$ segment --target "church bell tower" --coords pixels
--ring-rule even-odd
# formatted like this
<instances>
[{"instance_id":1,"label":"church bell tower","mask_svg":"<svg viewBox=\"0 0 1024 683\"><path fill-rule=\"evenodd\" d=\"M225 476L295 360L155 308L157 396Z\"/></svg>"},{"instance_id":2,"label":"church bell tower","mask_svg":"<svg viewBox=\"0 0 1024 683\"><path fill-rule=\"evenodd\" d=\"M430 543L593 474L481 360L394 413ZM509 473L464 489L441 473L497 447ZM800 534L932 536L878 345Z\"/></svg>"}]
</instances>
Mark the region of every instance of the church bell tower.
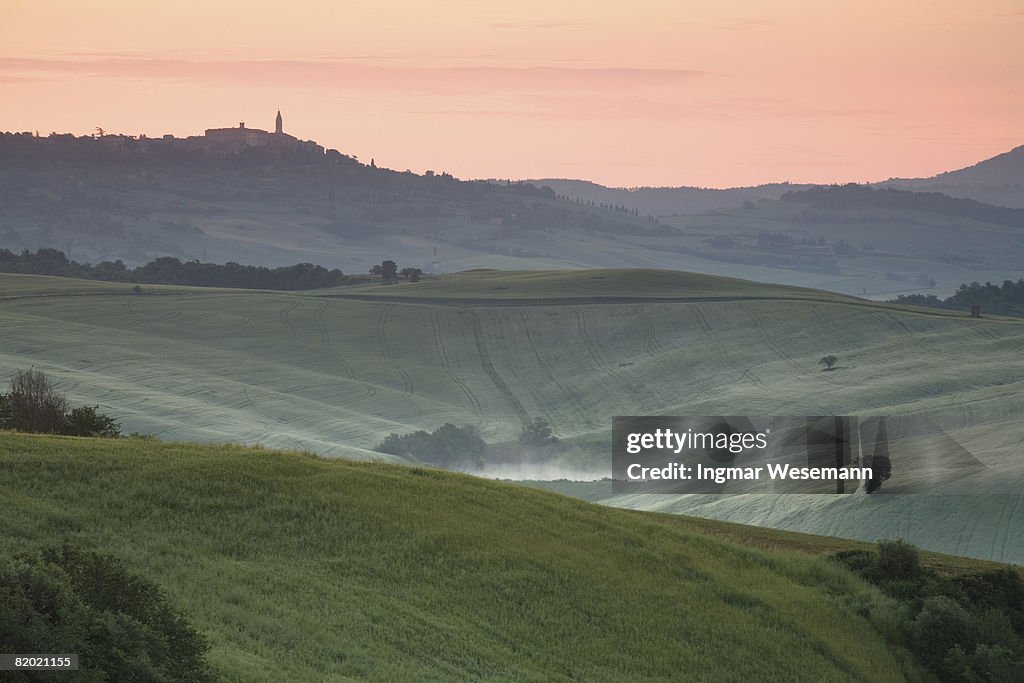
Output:
<instances>
[{"instance_id":1,"label":"church bell tower","mask_svg":"<svg viewBox=\"0 0 1024 683\"><path fill-rule=\"evenodd\" d=\"M283 121L282 116L280 110L279 110L276 117L275 122L275 134L283 134Z\"/></svg>"}]
</instances>

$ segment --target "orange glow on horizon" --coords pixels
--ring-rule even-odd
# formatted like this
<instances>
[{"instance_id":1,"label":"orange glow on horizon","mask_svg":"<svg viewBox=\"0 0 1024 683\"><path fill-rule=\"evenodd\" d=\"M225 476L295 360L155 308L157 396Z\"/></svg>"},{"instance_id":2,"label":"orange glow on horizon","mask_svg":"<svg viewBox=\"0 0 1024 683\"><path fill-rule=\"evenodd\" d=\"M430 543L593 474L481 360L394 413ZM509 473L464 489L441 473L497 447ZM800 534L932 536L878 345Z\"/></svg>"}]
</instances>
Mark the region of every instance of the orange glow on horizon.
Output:
<instances>
[{"instance_id":1,"label":"orange glow on horizon","mask_svg":"<svg viewBox=\"0 0 1024 683\"><path fill-rule=\"evenodd\" d=\"M842 182L929 175L967 165L1024 143L1024 13L1017 0L971 2L914 0L817 3L786 0L768 5L751 0L629 3L524 0L518 3L298 0L287 3L259 1L215 3L185 0L163 6L119 0L0 0L0 130L89 133L99 126L110 132L191 135L244 120L252 127L272 129L275 111L283 110L286 131L390 168L450 172L461 178L576 177L616 186L665 185L734 186L776 181Z\"/></svg>"}]
</instances>

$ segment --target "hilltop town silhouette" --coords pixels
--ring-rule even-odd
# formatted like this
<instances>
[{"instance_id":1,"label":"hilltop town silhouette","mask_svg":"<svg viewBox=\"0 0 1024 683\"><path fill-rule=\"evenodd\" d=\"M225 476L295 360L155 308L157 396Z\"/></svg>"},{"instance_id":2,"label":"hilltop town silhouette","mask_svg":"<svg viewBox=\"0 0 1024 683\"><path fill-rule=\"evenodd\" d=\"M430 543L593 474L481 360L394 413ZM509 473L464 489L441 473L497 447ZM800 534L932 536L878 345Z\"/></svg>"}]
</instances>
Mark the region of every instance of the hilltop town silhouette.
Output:
<instances>
[{"instance_id":1,"label":"hilltop town silhouette","mask_svg":"<svg viewBox=\"0 0 1024 683\"><path fill-rule=\"evenodd\" d=\"M282 113L277 111L274 132L256 128L249 128L243 120L235 127L205 129L204 134L181 138L168 134L158 137L149 137L143 133L137 136L107 132L98 127L94 134L83 136L76 136L70 133L53 133L44 137L29 132L0 134L4 137L50 141L58 145L64 142L81 141L95 141L101 148L113 151L138 151L149 152L172 151L187 151L229 155L249 151L261 151L277 155L301 155L339 157L346 157L335 149L326 149L313 140L303 140L284 131Z\"/></svg>"}]
</instances>

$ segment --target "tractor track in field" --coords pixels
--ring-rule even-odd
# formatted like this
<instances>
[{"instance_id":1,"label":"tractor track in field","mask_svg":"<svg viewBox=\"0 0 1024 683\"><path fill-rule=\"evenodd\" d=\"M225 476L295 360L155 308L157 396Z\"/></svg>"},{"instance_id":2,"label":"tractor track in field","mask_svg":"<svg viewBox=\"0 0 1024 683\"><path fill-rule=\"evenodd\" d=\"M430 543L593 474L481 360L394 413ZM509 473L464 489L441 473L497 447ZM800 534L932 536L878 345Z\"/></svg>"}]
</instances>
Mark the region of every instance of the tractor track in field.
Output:
<instances>
[{"instance_id":1,"label":"tractor track in field","mask_svg":"<svg viewBox=\"0 0 1024 683\"><path fill-rule=\"evenodd\" d=\"M789 356L787 356L783 350L773 338L764 323L763 318L742 304L738 307L747 315L748 319L754 323L755 328L771 351L775 354L777 358L796 370L803 373L806 369L799 364L796 360ZM763 387L764 383L757 379L758 384Z\"/></svg>"},{"instance_id":2,"label":"tractor track in field","mask_svg":"<svg viewBox=\"0 0 1024 683\"><path fill-rule=\"evenodd\" d=\"M574 308L573 312L575 315L577 323L577 332L584 345L584 347L596 366L595 367L613 376L616 374L616 369L612 368L609 363L605 362L597 352L595 344L589 334L586 324L583 312L578 309Z\"/></svg>"},{"instance_id":3,"label":"tractor track in field","mask_svg":"<svg viewBox=\"0 0 1024 683\"><path fill-rule=\"evenodd\" d=\"M431 326L433 331L435 346L442 365L445 369L452 380L460 389L469 403L473 411L478 418L484 420L484 414L480 403L478 399L465 382L458 377L456 373L452 370L443 339L443 335L438 317L438 310L431 310Z\"/></svg>"},{"instance_id":4,"label":"tractor track in field","mask_svg":"<svg viewBox=\"0 0 1024 683\"><path fill-rule=\"evenodd\" d=\"M930 335L926 333L920 334L897 317L888 312L877 312L872 315L887 327L892 330L898 331L908 338L912 340L923 349L932 350L933 346L930 342Z\"/></svg>"},{"instance_id":5,"label":"tractor track in field","mask_svg":"<svg viewBox=\"0 0 1024 683\"><path fill-rule=\"evenodd\" d=\"M249 407L254 411L268 420L284 424L287 424L287 421L279 417L271 415L255 405L250 396L248 390L248 386L243 384L242 388L243 390L243 394Z\"/></svg>"},{"instance_id":6,"label":"tractor track in field","mask_svg":"<svg viewBox=\"0 0 1024 683\"><path fill-rule=\"evenodd\" d=\"M912 338L919 336L910 327L896 317L886 313L887 314L878 313L876 315L891 325L894 324L904 332L908 336Z\"/></svg>"},{"instance_id":7,"label":"tractor track in field","mask_svg":"<svg viewBox=\"0 0 1024 683\"><path fill-rule=\"evenodd\" d=\"M279 313L279 319L280 321L290 333L292 337L298 339L299 336L289 317L291 312L292 312L301 306L301 302L293 302L284 307Z\"/></svg>"},{"instance_id":8,"label":"tractor track in field","mask_svg":"<svg viewBox=\"0 0 1024 683\"><path fill-rule=\"evenodd\" d=\"M132 305L131 300L126 304L128 309L136 319L129 324L126 328L135 328L145 324L160 323L175 319L183 314L183 309L177 307L168 314L152 318L147 318L145 313L135 309Z\"/></svg>"},{"instance_id":9,"label":"tractor track in field","mask_svg":"<svg viewBox=\"0 0 1024 683\"><path fill-rule=\"evenodd\" d=\"M330 355L342 368L349 379L358 382L363 391L363 395L340 401L334 405L339 407L348 406L376 395L376 388L370 383L358 380L352 367L332 345L329 331L324 320L324 314L334 303L329 303L313 311L313 320L319 331L322 345Z\"/></svg>"},{"instance_id":10,"label":"tractor track in field","mask_svg":"<svg viewBox=\"0 0 1024 683\"><path fill-rule=\"evenodd\" d=\"M661 344L657 338L655 325L645 311L642 305L635 306L635 312L638 320L643 329L644 335L643 348L646 354L651 356L665 352L665 348Z\"/></svg>"},{"instance_id":11,"label":"tractor track in field","mask_svg":"<svg viewBox=\"0 0 1024 683\"><path fill-rule=\"evenodd\" d=\"M416 402L411 398L415 392L415 388L412 378L391 353L386 334L386 328L388 317L397 304L384 305L377 319L376 331L380 350L382 355L389 360L401 377L402 383L402 393L413 409L413 417L422 416L422 410Z\"/></svg>"},{"instance_id":12,"label":"tractor track in field","mask_svg":"<svg viewBox=\"0 0 1024 683\"><path fill-rule=\"evenodd\" d=\"M660 341L657 336L655 324L641 306L637 306L636 311L640 324L644 331L644 349L651 356L670 352ZM688 394L688 403L704 398L709 399L715 395L716 389L706 381L702 379L696 371L691 371L689 375L697 388ZM662 397L662 401L668 401L667 405L671 405L675 398L671 396L666 397L664 393L659 391L658 395ZM652 385L645 387L648 393L655 389ZM702 325L707 322L698 311Z\"/></svg>"},{"instance_id":13,"label":"tractor track in field","mask_svg":"<svg viewBox=\"0 0 1024 683\"><path fill-rule=\"evenodd\" d=\"M572 307L577 321L577 332L588 354L594 363L596 369L601 373L602 381L611 393L616 393L623 388L629 395L635 405L639 405L638 395L643 396L646 392L639 391L634 383L627 381L619 370L602 357L587 327L585 312L578 307Z\"/></svg>"},{"instance_id":14,"label":"tractor track in field","mask_svg":"<svg viewBox=\"0 0 1024 683\"><path fill-rule=\"evenodd\" d=\"M737 383L748 377L750 378L752 384L760 388L765 388L763 381L759 378L753 370L752 366L744 368L726 353L723 346L720 342L716 333L704 313L699 304L694 304L692 308L697 318L699 325L708 337L722 362L730 366L740 373L739 377L732 383ZM777 349L775 353L780 353Z\"/></svg>"},{"instance_id":15,"label":"tractor track in field","mask_svg":"<svg viewBox=\"0 0 1024 683\"><path fill-rule=\"evenodd\" d=\"M530 325L525 313L521 313L520 316L528 345L538 364L548 377L551 383L555 385L563 395L574 403L585 425L596 426L589 416L590 411L586 409L576 392L572 392L551 369L549 365L544 359L533 338Z\"/></svg>"},{"instance_id":16,"label":"tractor track in field","mask_svg":"<svg viewBox=\"0 0 1024 683\"><path fill-rule=\"evenodd\" d=\"M879 323L883 328L897 332L902 336L913 340L923 348L929 349L930 347L926 340L928 335L919 335L911 328L894 316L884 312L873 312L870 317Z\"/></svg>"},{"instance_id":17,"label":"tractor track in field","mask_svg":"<svg viewBox=\"0 0 1024 683\"><path fill-rule=\"evenodd\" d=\"M645 310L644 304L638 304L633 309L637 320L638 326L642 332L643 339L641 344L644 354L650 358L654 358L669 351L661 343L657 336L655 324ZM652 385L647 385L647 392L657 394L665 405L671 405L674 398L667 396ZM710 397L710 392L701 381L696 379L696 373L694 377L701 389L700 391L689 395L691 400L705 396Z\"/></svg>"},{"instance_id":18,"label":"tractor track in field","mask_svg":"<svg viewBox=\"0 0 1024 683\"><path fill-rule=\"evenodd\" d=\"M329 302L313 312L313 319L315 324L320 332L321 344L325 349L341 366L347 376L353 380L357 379L352 367L336 349L332 345L329 331L324 320L324 313L333 306L333 303Z\"/></svg>"},{"instance_id":19,"label":"tractor track in field","mask_svg":"<svg viewBox=\"0 0 1024 683\"><path fill-rule=\"evenodd\" d=\"M960 320L960 325L983 337L996 340L1002 339L999 336L987 329L982 325L975 324L967 320Z\"/></svg>"},{"instance_id":20,"label":"tractor track in field","mask_svg":"<svg viewBox=\"0 0 1024 683\"><path fill-rule=\"evenodd\" d=\"M479 316L474 310L469 312L475 343L482 367L500 394L509 402L524 428L530 424L529 414L520 401L497 371L491 359L486 345L486 341Z\"/></svg>"}]
</instances>

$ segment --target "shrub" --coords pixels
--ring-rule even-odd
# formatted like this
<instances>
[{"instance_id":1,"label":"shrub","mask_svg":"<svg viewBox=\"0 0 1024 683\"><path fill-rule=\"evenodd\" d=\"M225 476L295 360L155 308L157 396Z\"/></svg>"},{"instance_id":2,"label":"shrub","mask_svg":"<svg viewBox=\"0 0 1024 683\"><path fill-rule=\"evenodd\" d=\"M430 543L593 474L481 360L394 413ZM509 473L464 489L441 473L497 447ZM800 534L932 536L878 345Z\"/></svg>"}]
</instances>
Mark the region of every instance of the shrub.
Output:
<instances>
[{"instance_id":1,"label":"shrub","mask_svg":"<svg viewBox=\"0 0 1024 683\"><path fill-rule=\"evenodd\" d=\"M120 425L111 417L99 412L99 406L84 406L68 411L66 396L58 391L44 372L34 369L16 371L11 380L8 393L0 393L0 429L12 429L32 433L55 433L74 436L120 437Z\"/></svg>"},{"instance_id":2,"label":"shrub","mask_svg":"<svg viewBox=\"0 0 1024 683\"><path fill-rule=\"evenodd\" d=\"M66 397L57 391L50 381L42 371L32 368L17 371L11 379L9 390L5 400L6 406L5 411L8 416L8 427L21 431L37 433L54 433L58 431L63 421L67 408Z\"/></svg>"},{"instance_id":3,"label":"shrub","mask_svg":"<svg viewBox=\"0 0 1024 683\"><path fill-rule=\"evenodd\" d=\"M973 683L1024 680L1024 582L1015 570L1007 568L948 577L921 566L917 549L902 541L881 541L874 555L861 551L845 551L834 556L845 565L903 604L909 617L901 627L910 649L918 660L944 682Z\"/></svg>"},{"instance_id":4,"label":"shrub","mask_svg":"<svg viewBox=\"0 0 1024 683\"><path fill-rule=\"evenodd\" d=\"M920 562L918 550L912 545L900 540L883 540L878 543L878 561L877 568L883 578L891 580L908 580L917 578L920 571Z\"/></svg>"},{"instance_id":5,"label":"shrub","mask_svg":"<svg viewBox=\"0 0 1024 683\"><path fill-rule=\"evenodd\" d=\"M107 415L98 412L99 406L83 406L72 410L66 417L60 430L61 434L72 436L92 436L116 438L120 436L120 426L114 419Z\"/></svg>"},{"instance_id":6,"label":"shrub","mask_svg":"<svg viewBox=\"0 0 1024 683\"><path fill-rule=\"evenodd\" d=\"M973 640L969 613L953 600L945 596L932 596L925 600L923 608L911 625L910 632L911 649L925 662L931 665L942 662L953 647L959 647L966 651L973 649L976 644Z\"/></svg>"},{"instance_id":7,"label":"shrub","mask_svg":"<svg viewBox=\"0 0 1024 683\"><path fill-rule=\"evenodd\" d=\"M123 680L166 682L187 681L201 683L215 679L205 659L208 648L206 641L183 617L172 609L160 588L147 579L130 573L114 558L85 551L66 543L62 548L49 548L36 555L23 555L0 565L0 651L30 653L77 653L81 669L74 680L92 681ZM30 674L9 680L36 680Z\"/></svg>"},{"instance_id":8,"label":"shrub","mask_svg":"<svg viewBox=\"0 0 1024 683\"><path fill-rule=\"evenodd\" d=\"M519 441L522 445L532 447L545 447L559 442L558 438L553 434L551 426L545 418L535 417L523 430L519 437Z\"/></svg>"},{"instance_id":9,"label":"shrub","mask_svg":"<svg viewBox=\"0 0 1024 683\"><path fill-rule=\"evenodd\" d=\"M0 393L0 429L14 429L13 421L14 417L13 404L8 393Z\"/></svg>"},{"instance_id":10,"label":"shrub","mask_svg":"<svg viewBox=\"0 0 1024 683\"><path fill-rule=\"evenodd\" d=\"M441 467L461 469L475 469L483 466L487 445L479 436L475 428L470 425L460 427L447 423L431 433L421 430L405 435L391 434L375 447L377 451L414 459Z\"/></svg>"}]
</instances>

